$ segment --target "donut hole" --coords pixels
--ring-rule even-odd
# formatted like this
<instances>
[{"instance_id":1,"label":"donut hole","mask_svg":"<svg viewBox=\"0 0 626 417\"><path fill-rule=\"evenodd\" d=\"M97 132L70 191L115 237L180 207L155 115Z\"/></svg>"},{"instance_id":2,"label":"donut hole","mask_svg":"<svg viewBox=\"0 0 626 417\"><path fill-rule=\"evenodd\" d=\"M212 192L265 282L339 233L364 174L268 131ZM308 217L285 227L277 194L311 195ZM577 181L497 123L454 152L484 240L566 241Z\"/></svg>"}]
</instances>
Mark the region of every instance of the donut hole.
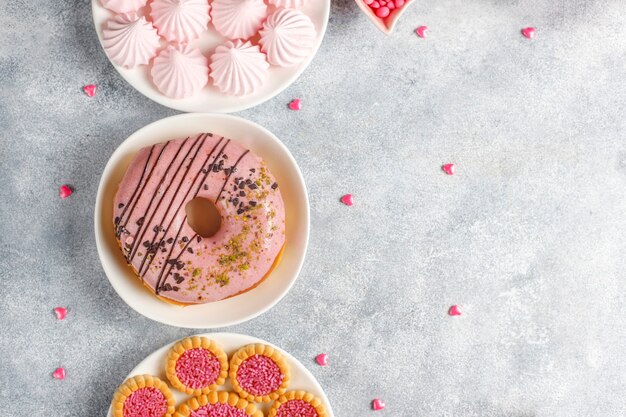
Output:
<instances>
[{"instance_id":1,"label":"donut hole","mask_svg":"<svg viewBox=\"0 0 626 417\"><path fill-rule=\"evenodd\" d=\"M219 230L221 226L221 216L219 211L215 204L211 200L200 197L196 197L188 202L185 207L187 217L187 221L190 227L199 235L205 238L215 235Z\"/></svg>"}]
</instances>

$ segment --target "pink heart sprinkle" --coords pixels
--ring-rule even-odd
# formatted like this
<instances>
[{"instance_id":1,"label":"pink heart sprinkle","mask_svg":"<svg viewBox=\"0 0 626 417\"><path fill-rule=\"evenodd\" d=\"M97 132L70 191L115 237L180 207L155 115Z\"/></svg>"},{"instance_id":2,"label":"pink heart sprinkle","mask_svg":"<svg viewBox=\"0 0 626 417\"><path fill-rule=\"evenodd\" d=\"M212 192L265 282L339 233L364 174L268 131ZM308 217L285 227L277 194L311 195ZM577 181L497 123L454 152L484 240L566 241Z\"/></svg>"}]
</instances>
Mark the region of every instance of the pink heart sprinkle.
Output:
<instances>
[{"instance_id":1,"label":"pink heart sprinkle","mask_svg":"<svg viewBox=\"0 0 626 417\"><path fill-rule=\"evenodd\" d=\"M445 164L442 166L442 170L448 175L454 175L455 173L455 164L449 163L447 164Z\"/></svg>"},{"instance_id":2,"label":"pink heart sprinkle","mask_svg":"<svg viewBox=\"0 0 626 417\"><path fill-rule=\"evenodd\" d=\"M372 408L377 411L381 410L385 408L385 404L382 400L378 399L374 399L372 402Z\"/></svg>"},{"instance_id":3,"label":"pink heart sprinkle","mask_svg":"<svg viewBox=\"0 0 626 417\"><path fill-rule=\"evenodd\" d=\"M67 309L62 307L58 307L54 309L54 312L58 320L64 320L67 314Z\"/></svg>"},{"instance_id":4,"label":"pink heart sprinkle","mask_svg":"<svg viewBox=\"0 0 626 417\"><path fill-rule=\"evenodd\" d=\"M424 26L419 26L415 31L417 35L421 38L426 38L428 35L428 27Z\"/></svg>"},{"instance_id":5,"label":"pink heart sprinkle","mask_svg":"<svg viewBox=\"0 0 626 417\"><path fill-rule=\"evenodd\" d=\"M328 363L328 356L326 353L322 353L316 356L316 362L321 366L326 366Z\"/></svg>"},{"instance_id":6,"label":"pink heart sprinkle","mask_svg":"<svg viewBox=\"0 0 626 417\"><path fill-rule=\"evenodd\" d=\"M60 198L65 199L72 195L73 191L68 185L62 185L59 190L59 194Z\"/></svg>"},{"instance_id":7,"label":"pink heart sprinkle","mask_svg":"<svg viewBox=\"0 0 626 417\"><path fill-rule=\"evenodd\" d=\"M301 110L301 100L297 98L297 99L292 100L289 104L289 108L294 111L298 111Z\"/></svg>"},{"instance_id":8,"label":"pink heart sprinkle","mask_svg":"<svg viewBox=\"0 0 626 417\"><path fill-rule=\"evenodd\" d=\"M64 368L60 367L61 368L57 368L52 374L55 379L61 380L65 379L66 374Z\"/></svg>"},{"instance_id":9,"label":"pink heart sprinkle","mask_svg":"<svg viewBox=\"0 0 626 417\"><path fill-rule=\"evenodd\" d=\"M352 194L347 194L341 197L341 202L346 205L348 206L352 206L354 203Z\"/></svg>"},{"instance_id":10,"label":"pink heart sprinkle","mask_svg":"<svg viewBox=\"0 0 626 417\"><path fill-rule=\"evenodd\" d=\"M521 30L522 35L527 38L529 39L533 39L536 33L536 28L532 27L526 27Z\"/></svg>"},{"instance_id":11,"label":"pink heart sprinkle","mask_svg":"<svg viewBox=\"0 0 626 417\"><path fill-rule=\"evenodd\" d=\"M449 315L452 316L458 316L462 315L462 312L460 310L458 305L455 305L451 306L448 312Z\"/></svg>"},{"instance_id":12,"label":"pink heart sprinkle","mask_svg":"<svg viewBox=\"0 0 626 417\"><path fill-rule=\"evenodd\" d=\"M95 85L91 84L83 87L83 90L85 94L89 97L91 97L95 96L97 87Z\"/></svg>"}]
</instances>

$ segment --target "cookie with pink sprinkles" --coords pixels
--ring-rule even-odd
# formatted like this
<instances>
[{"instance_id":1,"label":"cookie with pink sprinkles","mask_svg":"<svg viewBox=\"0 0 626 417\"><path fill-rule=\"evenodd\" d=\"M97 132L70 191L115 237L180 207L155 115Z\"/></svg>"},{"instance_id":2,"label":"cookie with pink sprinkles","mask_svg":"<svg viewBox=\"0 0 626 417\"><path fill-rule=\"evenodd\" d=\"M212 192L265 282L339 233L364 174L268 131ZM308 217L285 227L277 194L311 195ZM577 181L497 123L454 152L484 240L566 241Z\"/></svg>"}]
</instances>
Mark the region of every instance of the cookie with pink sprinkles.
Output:
<instances>
[{"instance_id":1,"label":"cookie with pink sprinkles","mask_svg":"<svg viewBox=\"0 0 626 417\"><path fill-rule=\"evenodd\" d=\"M167 384L157 377L149 375L141 375L130 378L120 385L114 395L112 402L112 409L113 417L171 417L175 411L175 401Z\"/></svg>"},{"instance_id":2,"label":"cookie with pink sprinkles","mask_svg":"<svg viewBox=\"0 0 626 417\"><path fill-rule=\"evenodd\" d=\"M180 405L173 417L263 417L263 413L257 409L255 405L242 398L236 394L222 391L219 392L213 391L206 395L204 394L190 399L186 402Z\"/></svg>"},{"instance_id":3,"label":"cookie with pink sprinkles","mask_svg":"<svg viewBox=\"0 0 626 417\"><path fill-rule=\"evenodd\" d=\"M268 417L327 417L327 412L321 400L312 394L304 391L289 391L277 399L273 404L269 412Z\"/></svg>"},{"instance_id":4,"label":"cookie with pink sprinkles","mask_svg":"<svg viewBox=\"0 0 626 417\"><path fill-rule=\"evenodd\" d=\"M240 349L231 357L229 375L234 389L241 397L250 401L266 403L279 398L286 390L290 381L290 371L287 363L280 352L271 346L262 344L251 344Z\"/></svg>"},{"instance_id":5,"label":"cookie with pink sprinkles","mask_svg":"<svg viewBox=\"0 0 626 417\"><path fill-rule=\"evenodd\" d=\"M215 341L202 337L195 336L180 340L169 351L166 362L166 375L173 388L194 396L208 393L224 383L228 373L228 359L226 354L223 350Z\"/></svg>"}]
</instances>

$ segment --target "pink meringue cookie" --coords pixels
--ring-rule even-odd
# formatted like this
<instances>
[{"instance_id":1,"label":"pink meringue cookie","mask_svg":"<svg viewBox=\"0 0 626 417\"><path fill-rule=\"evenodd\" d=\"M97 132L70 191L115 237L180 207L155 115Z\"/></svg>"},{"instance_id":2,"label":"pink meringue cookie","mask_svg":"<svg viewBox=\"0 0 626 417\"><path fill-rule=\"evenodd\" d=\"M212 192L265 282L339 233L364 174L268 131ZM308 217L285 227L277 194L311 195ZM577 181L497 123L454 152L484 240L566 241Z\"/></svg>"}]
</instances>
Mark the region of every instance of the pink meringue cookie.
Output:
<instances>
[{"instance_id":1,"label":"pink meringue cookie","mask_svg":"<svg viewBox=\"0 0 626 417\"><path fill-rule=\"evenodd\" d=\"M156 55L159 44L159 37L155 28L144 17L140 17L135 13L124 14L118 15L111 19L106 21L102 34L103 46L107 54L113 63L128 68L132 68L138 65L146 64Z\"/></svg>"},{"instance_id":2,"label":"pink meringue cookie","mask_svg":"<svg viewBox=\"0 0 626 417\"><path fill-rule=\"evenodd\" d=\"M247 39L254 35L259 29L267 16L267 7L263 0L214 0L212 3L211 16L215 27L219 33L231 39Z\"/></svg>"},{"instance_id":3,"label":"pink meringue cookie","mask_svg":"<svg viewBox=\"0 0 626 417\"><path fill-rule=\"evenodd\" d=\"M315 45L316 31L314 26L309 17L299 10L289 9L277 9L265 22L260 32L260 42L262 51L266 53L269 64L285 67L294 65L299 63L309 56Z\"/></svg>"},{"instance_id":4,"label":"pink meringue cookie","mask_svg":"<svg viewBox=\"0 0 626 417\"><path fill-rule=\"evenodd\" d=\"M277 7L278 8L287 8L292 9L301 7L304 3L304 0L269 0L269 3Z\"/></svg>"},{"instance_id":5,"label":"pink meringue cookie","mask_svg":"<svg viewBox=\"0 0 626 417\"><path fill-rule=\"evenodd\" d=\"M201 33L207 30L210 19L209 11L210 7L207 0L154 0L151 4L151 16L158 33L171 42L187 42L199 37Z\"/></svg>"},{"instance_id":6,"label":"pink meringue cookie","mask_svg":"<svg viewBox=\"0 0 626 417\"><path fill-rule=\"evenodd\" d=\"M268 75L268 71L269 65L266 60L265 56L256 45L252 45L249 41L244 43L240 40L226 42L224 45L218 46L211 58L211 62L210 66L211 70L210 75L213 80L213 84L223 93L239 96L252 93L258 89L265 81Z\"/></svg>"},{"instance_id":7,"label":"pink meringue cookie","mask_svg":"<svg viewBox=\"0 0 626 417\"><path fill-rule=\"evenodd\" d=\"M168 97L177 99L189 97L202 89L208 82L208 62L207 58L203 56L199 50L187 45L171 45L160 53L154 60L151 70L152 79L158 90Z\"/></svg>"},{"instance_id":8,"label":"pink meringue cookie","mask_svg":"<svg viewBox=\"0 0 626 417\"><path fill-rule=\"evenodd\" d=\"M135 12L146 5L147 0L99 0L104 7L117 13L122 13Z\"/></svg>"}]
</instances>

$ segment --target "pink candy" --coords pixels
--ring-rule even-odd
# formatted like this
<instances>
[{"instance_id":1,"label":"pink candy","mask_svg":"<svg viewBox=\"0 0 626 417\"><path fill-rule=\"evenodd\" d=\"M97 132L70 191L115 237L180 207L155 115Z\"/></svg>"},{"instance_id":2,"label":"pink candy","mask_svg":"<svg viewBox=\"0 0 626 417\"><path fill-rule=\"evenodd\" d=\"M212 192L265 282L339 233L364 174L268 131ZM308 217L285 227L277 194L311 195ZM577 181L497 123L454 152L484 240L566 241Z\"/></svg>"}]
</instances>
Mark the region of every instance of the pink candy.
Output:
<instances>
[{"instance_id":1,"label":"pink candy","mask_svg":"<svg viewBox=\"0 0 626 417\"><path fill-rule=\"evenodd\" d=\"M526 27L521 30L522 35L527 38L529 39L533 39L536 33L536 29L533 27Z\"/></svg>"},{"instance_id":2,"label":"pink candy","mask_svg":"<svg viewBox=\"0 0 626 417\"><path fill-rule=\"evenodd\" d=\"M62 307L58 307L54 309L54 312L58 320L64 320L67 314L67 309Z\"/></svg>"},{"instance_id":3,"label":"pink candy","mask_svg":"<svg viewBox=\"0 0 626 417\"><path fill-rule=\"evenodd\" d=\"M429 35L427 33L428 31L428 27L424 26L418 26L420 27L416 28L415 33L421 38L425 38Z\"/></svg>"},{"instance_id":4,"label":"pink candy","mask_svg":"<svg viewBox=\"0 0 626 417\"><path fill-rule=\"evenodd\" d=\"M95 85L91 84L92 85L87 85L83 87L83 90L85 94L89 97L93 97L96 93L96 91L97 87Z\"/></svg>"},{"instance_id":5,"label":"pink candy","mask_svg":"<svg viewBox=\"0 0 626 417\"><path fill-rule=\"evenodd\" d=\"M60 185L59 194L60 198L65 199L72 195L73 191L68 185L62 185L61 187Z\"/></svg>"},{"instance_id":6,"label":"pink candy","mask_svg":"<svg viewBox=\"0 0 626 417\"><path fill-rule=\"evenodd\" d=\"M289 103L289 108L294 111L298 111L301 110L301 100L298 98L293 100Z\"/></svg>"},{"instance_id":7,"label":"pink candy","mask_svg":"<svg viewBox=\"0 0 626 417\"><path fill-rule=\"evenodd\" d=\"M462 315L462 313L458 305L454 305L452 306L451 306L448 312L449 315L452 316L458 316Z\"/></svg>"},{"instance_id":8,"label":"pink candy","mask_svg":"<svg viewBox=\"0 0 626 417\"><path fill-rule=\"evenodd\" d=\"M369 6L373 11L376 16L382 19L388 17L393 9L396 9L401 7L405 4L405 0L364 0L365 4L369 5Z\"/></svg>"},{"instance_id":9,"label":"pink candy","mask_svg":"<svg viewBox=\"0 0 626 417\"><path fill-rule=\"evenodd\" d=\"M352 206L354 203L352 194L347 194L341 197L341 202L346 205L348 206Z\"/></svg>"},{"instance_id":10,"label":"pink candy","mask_svg":"<svg viewBox=\"0 0 626 417\"><path fill-rule=\"evenodd\" d=\"M383 18L387 17L389 15L390 11L390 10L388 7L384 6L382 7L381 7L375 12L378 17Z\"/></svg>"},{"instance_id":11,"label":"pink candy","mask_svg":"<svg viewBox=\"0 0 626 417\"><path fill-rule=\"evenodd\" d=\"M66 373L64 368L60 367L55 370L52 375L55 379L61 380L65 379Z\"/></svg>"},{"instance_id":12,"label":"pink candy","mask_svg":"<svg viewBox=\"0 0 626 417\"><path fill-rule=\"evenodd\" d=\"M448 175L454 175L455 173L455 164L449 163L448 164L444 164L442 167L442 170Z\"/></svg>"},{"instance_id":13,"label":"pink candy","mask_svg":"<svg viewBox=\"0 0 626 417\"><path fill-rule=\"evenodd\" d=\"M326 353L322 353L318 355L315 357L316 361L320 366L326 366L328 363L328 356Z\"/></svg>"},{"instance_id":14,"label":"pink candy","mask_svg":"<svg viewBox=\"0 0 626 417\"><path fill-rule=\"evenodd\" d=\"M373 410L377 411L381 410L385 408L385 404L382 400L378 399L374 399L372 402L372 406Z\"/></svg>"}]
</instances>

